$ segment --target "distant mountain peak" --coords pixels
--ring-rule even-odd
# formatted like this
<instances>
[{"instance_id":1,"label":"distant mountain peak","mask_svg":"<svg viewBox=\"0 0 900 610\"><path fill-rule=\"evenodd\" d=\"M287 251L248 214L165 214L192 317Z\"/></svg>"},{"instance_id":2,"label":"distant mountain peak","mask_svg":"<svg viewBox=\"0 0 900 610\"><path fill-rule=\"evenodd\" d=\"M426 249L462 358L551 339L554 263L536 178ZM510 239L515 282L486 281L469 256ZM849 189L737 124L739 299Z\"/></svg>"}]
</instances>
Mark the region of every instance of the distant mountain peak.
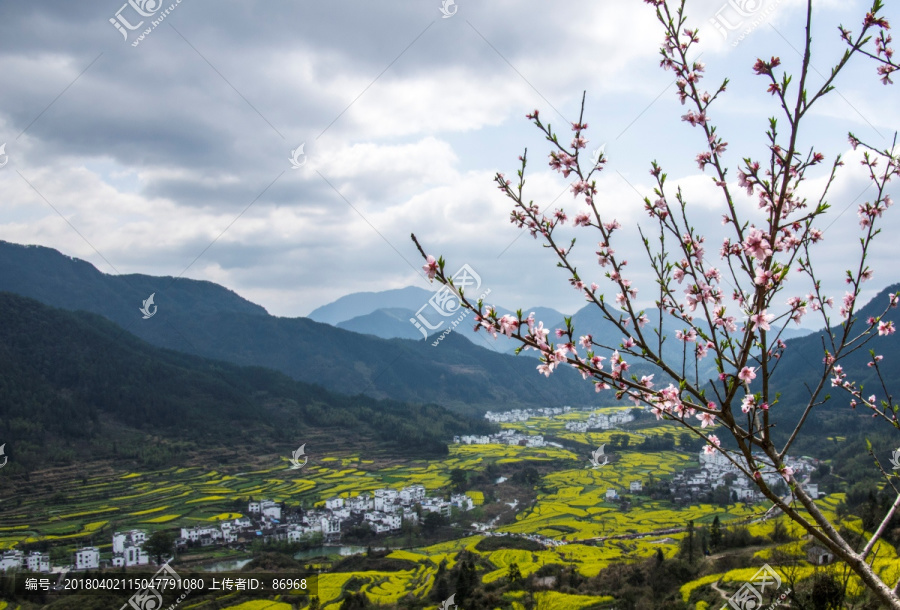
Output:
<instances>
[{"instance_id":1,"label":"distant mountain peak","mask_svg":"<svg viewBox=\"0 0 900 610\"><path fill-rule=\"evenodd\" d=\"M415 311L427 303L434 293L424 288L413 286L408 286L403 288L372 292L361 292L349 294L339 298L331 303L319 307L312 311L307 317L315 321L329 324L336 326L343 322L371 314L380 309L403 309Z\"/></svg>"}]
</instances>

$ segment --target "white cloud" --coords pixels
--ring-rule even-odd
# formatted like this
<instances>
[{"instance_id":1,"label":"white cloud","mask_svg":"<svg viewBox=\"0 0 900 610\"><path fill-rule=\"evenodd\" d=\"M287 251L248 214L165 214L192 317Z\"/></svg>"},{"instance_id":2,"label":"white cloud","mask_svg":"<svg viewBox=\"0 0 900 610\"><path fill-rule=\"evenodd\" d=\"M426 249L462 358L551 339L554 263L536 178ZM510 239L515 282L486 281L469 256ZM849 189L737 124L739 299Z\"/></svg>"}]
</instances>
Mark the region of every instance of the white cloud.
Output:
<instances>
[{"instance_id":1,"label":"white cloud","mask_svg":"<svg viewBox=\"0 0 900 610\"><path fill-rule=\"evenodd\" d=\"M584 304L545 249L508 222L511 204L492 184L494 171L515 172L515 156L529 146L527 198L576 214L566 182L544 166L549 145L522 116L536 107L566 141L571 133L554 109L575 120L582 91L587 90L591 146L606 140L612 161L598 179L601 206L624 224L621 240L641 281L648 281L634 226L647 224L641 197L653 193L647 162L656 157L671 174L669 196L681 185L699 229L709 233L707 252L717 257L723 205L718 190L693 162L704 141L677 119L684 111L669 88L673 76L657 68L662 31L646 3L501 2L462 5L456 18L441 21L436 6L410 8L398 3L362 4L345 15L329 4L286 8L279 18L253 25L246 19L256 5L226 4L216 13L181 7L172 22L218 71L219 75L179 37L156 31L146 47L112 46L19 140L16 136L100 51L85 39L9 34L0 48L0 64L10 85L0 92L0 141L7 140L12 162L0 172L3 200L0 239L51 246L112 271L82 238L14 172L18 169L119 272L176 275L216 239L186 276L220 282L280 315L299 315L346 293L424 283L417 271L421 261L408 236L414 231L432 252L477 268L501 306L548 305L570 312ZM718 0L693 0L690 17L705 28L703 52L709 71L703 85L712 89L726 73L737 79L712 112L730 145L731 175L743 156L764 153L763 129L774 108L762 80L749 71L756 54L781 54L788 65L794 53L769 24L760 25L736 48L720 38L708 20L723 4ZM839 83L839 93L817 108L800 139L830 154L845 150L847 129L874 134L848 103L885 134L896 128L896 118L882 108L898 94L876 82L872 66L863 62ZM832 25L849 14L845 2L815 3L825 53L840 56ZM855 197L864 179L850 162L831 197L837 213ZM781 0L770 23L790 37L799 29L799 0ZM579 268L602 284L591 235L577 231ZM879 287L893 280L890 247L878 247L872 255ZM850 210L826 234L836 244L851 244L856 235ZM288 152L305 140L310 163L299 171L290 170ZM845 260L835 250L822 253L828 277L837 277ZM105 17L75 6L83 22L110 29ZM733 189L744 210L755 213L755 202ZM422 37L376 78L422 31ZM866 8L856 0L852 15ZM889 214L887 228L900 228ZM34 4L28 16L46 10ZM20 25L33 22L23 11Z\"/></svg>"}]
</instances>

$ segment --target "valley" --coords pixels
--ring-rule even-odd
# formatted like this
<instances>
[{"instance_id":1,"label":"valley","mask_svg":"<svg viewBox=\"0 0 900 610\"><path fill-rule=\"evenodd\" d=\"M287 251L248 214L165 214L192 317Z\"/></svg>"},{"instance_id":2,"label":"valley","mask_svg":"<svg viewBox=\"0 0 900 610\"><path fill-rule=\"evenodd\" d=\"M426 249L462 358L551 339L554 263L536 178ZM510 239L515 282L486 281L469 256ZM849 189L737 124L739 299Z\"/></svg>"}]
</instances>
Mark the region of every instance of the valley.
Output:
<instances>
[{"instance_id":1,"label":"valley","mask_svg":"<svg viewBox=\"0 0 900 610\"><path fill-rule=\"evenodd\" d=\"M391 458L372 445L372 454L318 453L313 442L306 445L307 462L301 469L290 469L290 455L252 454L227 450L197 454L183 466L140 471L109 461L35 470L27 476L4 479L0 534L0 548L47 551L55 567L70 563L74 550L87 546L98 547L102 562L110 560L112 533L134 529L171 532L248 516L247 501L269 499L295 511L323 509L328 498L349 498L380 489L422 485L430 497L464 492L475 504L471 511L453 509L451 517L426 527L406 524L398 531L378 535L344 531L330 543L376 549L350 559L329 555L335 549L314 546L297 555L298 548L259 544L252 535L231 544L181 549L171 564L175 570L276 554L300 557L293 568L318 571L317 598L272 598L266 608L316 607L337 610L355 595L363 595L369 602L389 607L436 607L440 601L439 579L447 591L455 590L449 575L469 564L475 565L476 588L496 593L506 608L610 608L615 598L584 585L613 565L638 565L654 559L683 561L689 529L708 532L714 520L725 530L743 531L755 541L746 553L760 563L776 554L805 556L804 541L779 518L765 519L766 503L692 501L675 503L662 492L676 474L699 466L697 450L688 446L659 451L641 451L640 442L676 431L642 415L622 429L571 432L565 426L624 410L621 406L534 417L500 425L530 435L544 435L563 447L486 444L451 444L446 458ZM679 595L700 605L718 596L718 588L732 591L751 575L745 564L679 583ZM183 607L261 608L258 601L231 595L231 605L209 606L209 594ZM711 543L706 533L693 544L688 561L701 562ZM601 468L591 467L590 454L600 443L606 446L611 463ZM727 558L742 550L721 548L705 570L728 565ZM893 547L881 543L877 560L887 567L898 560ZM832 514L843 498L842 494L826 494L818 502ZM581 584L562 588L564 578ZM9 608L33 607L19 600ZM637 480L643 489L632 491ZM75 603L75 597L57 603Z\"/></svg>"}]
</instances>

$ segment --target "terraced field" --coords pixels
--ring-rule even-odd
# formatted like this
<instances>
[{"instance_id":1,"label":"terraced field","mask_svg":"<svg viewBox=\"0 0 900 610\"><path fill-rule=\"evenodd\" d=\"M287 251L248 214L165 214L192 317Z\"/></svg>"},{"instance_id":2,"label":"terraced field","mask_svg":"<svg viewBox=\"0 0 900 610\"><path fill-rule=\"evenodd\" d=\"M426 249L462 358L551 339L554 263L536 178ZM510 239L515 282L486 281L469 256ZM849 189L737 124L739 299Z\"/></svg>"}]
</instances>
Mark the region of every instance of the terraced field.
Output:
<instances>
[{"instance_id":1,"label":"terraced field","mask_svg":"<svg viewBox=\"0 0 900 610\"><path fill-rule=\"evenodd\" d=\"M413 568L390 572L369 571L322 574L318 589L322 609L337 610L348 591L348 582L376 603L391 604L410 594L420 598L430 592L442 561L450 570L460 549L479 554L491 568L478 572L484 584L503 579L513 562L526 577L549 563L570 566L588 578L613 562L643 559L661 550L667 558L675 554L682 533L658 533L693 520L698 524L709 522L716 513L723 522L761 515L763 507L695 505L677 508L628 491L630 481L665 478L695 463L696 455L673 451L642 454L635 451L618 451L611 465L596 469L590 467L587 447L583 454L555 447L533 448L503 445L454 445L445 460L390 461L343 455L312 458L302 470L291 470L286 456L268 456L241 472L234 468L211 469L200 465L144 472L118 471L108 465L93 465L75 470L54 471L46 476L53 484L20 486L12 497L6 496L0 516L0 550L22 543L45 541L54 543L56 557L64 557L73 549L90 543L109 553L112 531L135 527L149 532L242 516L248 496L313 506L334 495L349 496L387 486L424 485L430 494L448 487L451 470L481 471L490 463L500 467L527 463L545 468L529 502L518 506L515 522L497 528L495 533L510 536L538 534L566 544L535 551L504 549L482 552L475 547L485 536L475 535L427 547L392 551L388 558L406 560ZM571 439L593 447L621 431L567 433L564 422L588 416L584 411L553 419L535 418L511 427ZM599 608L610 599L539 592L539 608ZM740 571L735 571L687 584L681 590L686 602L696 591L717 582L726 588L748 576ZM234 605L243 610L290 608L285 599ZM884 569L896 569L897 558L893 548L879 549L877 563ZM630 510L605 500L608 488L631 497ZM628 432L636 439L668 430L655 425ZM751 526L751 533L763 535L772 530L772 522ZM486 502L483 491L471 491L470 495L478 506ZM840 497L824 498L823 506L833 511ZM508 599L515 607L525 607L519 599Z\"/></svg>"}]
</instances>

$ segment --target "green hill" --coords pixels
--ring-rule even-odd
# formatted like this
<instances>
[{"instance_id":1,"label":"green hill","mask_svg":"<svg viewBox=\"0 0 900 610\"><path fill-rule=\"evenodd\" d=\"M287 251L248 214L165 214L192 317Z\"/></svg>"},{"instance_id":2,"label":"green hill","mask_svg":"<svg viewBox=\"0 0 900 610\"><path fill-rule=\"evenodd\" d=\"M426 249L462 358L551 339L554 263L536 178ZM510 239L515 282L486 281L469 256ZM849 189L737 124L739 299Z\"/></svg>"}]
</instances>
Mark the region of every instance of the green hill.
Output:
<instances>
[{"instance_id":1,"label":"green hill","mask_svg":"<svg viewBox=\"0 0 900 610\"><path fill-rule=\"evenodd\" d=\"M264 309L215 284L193 280L135 275L116 276L104 274L88 263L62 255L53 249L0 242L0 290L33 298L45 304L69 310L83 310L99 314L152 345L241 365L260 366L280 371L297 380L320 385L332 391L362 393L377 398L439 404L473 414L485 409L598 404L599 398L574 370L565 368L546 380L536 373L534 359L497 353L462 338L458 333L470 331L474 323L467 319L435 348L426 340L388 339L352 332L304 318L282 318L269 315ZM138 308L153 292L157 314L145 320Z\"/></svg>"},{"instance_id":2,"label":"green hill","mask_svg":"<svg viewBox=\"0 0 900 610\"><path fill-rule=\"evenodd\" d=\"M243 367L154 347L127 333L99 315L59 310L17 295L0 292L0 437L12 465L47 465L60 460L147 456L156 452L160 458L171 452L239 445L252 447L256 453L289 453L314 437L334 449L358 448L364 444L378 451L409 455L443 455L451 435L487 429L486 425L430 404L426 406L336 394L314 385L298 382L281 373L259 367ZM349 393L359 389L349 382L353 374L347 370Z\"/></svg>"}]
</instances>

